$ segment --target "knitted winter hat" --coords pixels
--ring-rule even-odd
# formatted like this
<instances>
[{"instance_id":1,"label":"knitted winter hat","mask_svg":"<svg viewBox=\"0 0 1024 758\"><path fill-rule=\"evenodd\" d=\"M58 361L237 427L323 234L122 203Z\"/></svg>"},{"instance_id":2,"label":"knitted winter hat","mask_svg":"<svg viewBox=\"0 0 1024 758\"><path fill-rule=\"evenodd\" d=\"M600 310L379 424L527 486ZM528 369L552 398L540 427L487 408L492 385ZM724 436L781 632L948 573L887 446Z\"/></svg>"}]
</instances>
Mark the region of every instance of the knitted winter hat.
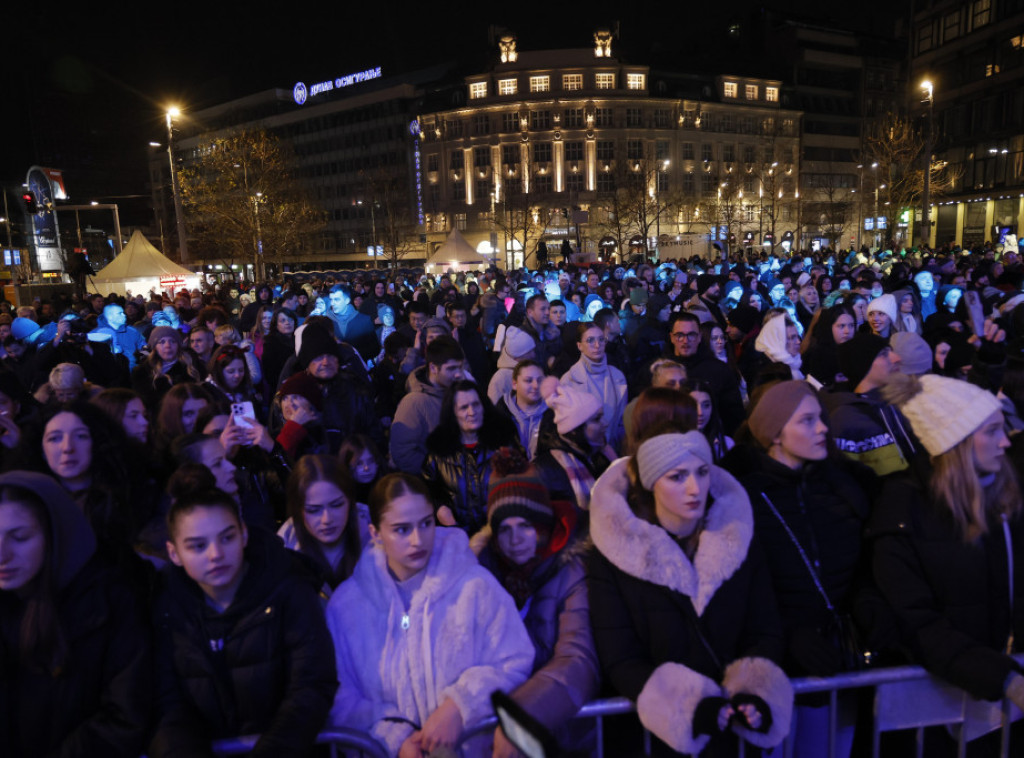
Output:
<instances>
[{"instance_id":1,"label":"knitted winter hat","mask_svg":"<svg viewBox=\"0 0 1024 758\"><path fill-rule=\"evenodd\" d=\"M890 341L891 346L900 359L900 369L902 373L917 375L924 374L931 370L933 361L932 350L926 341L919 334L912 332L896 332L891 336Z\"/></svg>"},{"instance_id":2,"label":"knitted winter hat","mask_svg":"<svg viewBox=\"0 0 1024 758\"><path fill-rule=\"evenodd\" d=\"M452 327L451 329L451 324L444 319L435 317L427 320L422 329L423 333L432 328L439 328L444 330L445 334L451 335Z\"/></svg>"},{"instance_id":3,"label":"knitted winter hat","mask_svg":"<svg viewBox=\"0 0 1024 758\"><path fill-rule=\"evenodd\" d=\"M692 453L707 465L713 464L713 458L709 444L703 434L697 431L690 431L682 434L676 433L655 436L648 439L638 448L636 455L641 483L646 490L651 490L657 480L667 473L678 467L686 453Z\"/></svg>"},{"instance_id":4,"label":"knitted winter hat","mask_svg":"<svg viewBox=\"0 0 1024 758\"><path fill-rule=\"evenodd\" d=\"M884 294L879 297L871 301L868 305L866 313L870 315L873 312L880 311L884 313L889 317L892 324L895 325L898 313L897 303L895 297L891 294Z\"/></svg>"},{"instance_id":5,"label":"knitted winter hat","mask_svg":"<svg viewBox=\"0 0 1024 758\"><path fill-rule=\"evenodd\" d=\"M745 334L747 334L753 330L760 320L761 316L760 312L754 307L747 304L740 304L729 311L726 317L729 324L735 327Z\"/></svg>"},{"instance_id":6,"label":"knitted winter hat","mask_svg":"<svg viewBox=\"0 0 1024 758\"><path fill-rule=\"evenodd\" d=\"M817 397L809 384L803 381L792 380L779 382L768 386L757 398L747 421L748 427L754 437L764 449L770 448L801 402L808 397Z\"/></svg>"},{"instance_id":7,"label":"knitted winter hat","mask_svg":"<svg viewBox=\"0 0 1024 758\"><path fill-rule=\"evenodd\" d=\"M340 347L333 337L327 330L316 325L311 325L303 331L302 342L297 355L298 364L303 367L307 366L312 361L322 355L332 355L340 359L341 355Z\"/></svg>"},{"instance_id":8,"label":"knitted winter hat","mask_svg":"<svg viewBox=\"0 0 1024 758\"><path fill-rule=\"evenodd\" d=\"M837 351L840 369L847 378L851 388L855 388L869 372L872 364L880 352L890 346L884 338L865 332L858 332L852 339L838 346Z\"/></svg>"},{"instance_id":9,"label":"knitted winter hat","mask_svg":"<svg viewBox=\"0 0 1024 758\"><path fill-rule=\"evenodd\" d=\"M548 407L554 411L554 420L559 433L565 435L583 424L604 407L601 399L593 395L574 389L558 385L553 392L545 397Z\"/></svg>"},{"instance_id":10,"label":"knitted winter hat","mask_svg":"<svg viewBox=\"0 0 1024 758\"><path fill-rule=\"evenodd\" d=\"M812 282L812 278L810 274L806 272L802 272L796 279L796 285L801 288L805 285Z\"/></svg>"},{"instance_id":11,"label":"knitted winter hat","mask_svg":"<svg viewBox=\"0 0 1024 758\"><path fill-rule=\"evenodd\" d=\"M512 517L522 517L535 526L549 528L555 519L547 488L543 482L527 464L522 454L507 448L502 448L492 459L494 474L490 482L487 508L489 525L495 534L503 520ZM521 469L513 472L508 469Z\"/></svg>"},{"instance_id":12,"label":"knitted winter hat","mask_svg":"<svg viewBox=\"0 0 1024 758\"><path fill-rule=\"evenodd\" d=\"M634 287L630 292L629 298L631 305L644 305L648 303L649 299L649 294L645 287Z\"/></svg>"},{"instance_id":13,"label":"knitted winter hat","mask_svg":"<svg viewBox=\"0 0 1024 758\"><path fill-rule=\"evenodd\" d=\"M148 345L151 350L155 349L158 342L166 337L170 337L176 340L179 346L182 344L182 334L176 329L170 326L156 326L150 333L148 340Z\"/></svg>"},{"instance_id":14,"label":"knitted winter hat","mask_svg":"<svg viewBox=\"0 0 1024 758\"><path fill-rule=\"evenodd\" d=\"M323 411L324 397L315 378L305 371L301 371L283 382L278 391L278 395L283 398L289 395L298 395L306 398L317 411Z\"/></svg>"},{"instance_id":15,"label":"knitted winter hat","mask_svg":"<svg viewBox=\"0 0 1024 758\"><path fill-rule=\"evenodd\" d=\"M508 327L505 334L504 350L513 358L517 359L525 355L536 348L535 339L522 329L515 327Z\"/></svg>"},{"instance_id":16,"label":"knitted winter hat","mask_svg":"<svg viewBox=\"0 0 1024 758\"><path fill-rule=\"evenodd\" d=\"M993 394L965 381L927 374L920 377L898 374L890 378L883 390L883 396L886 401L897 406L910 422L914 432L931 456L937 456L950 450L972 434L994 413L1001 410L1001 404Z\"/></svg>"}]
</instances>

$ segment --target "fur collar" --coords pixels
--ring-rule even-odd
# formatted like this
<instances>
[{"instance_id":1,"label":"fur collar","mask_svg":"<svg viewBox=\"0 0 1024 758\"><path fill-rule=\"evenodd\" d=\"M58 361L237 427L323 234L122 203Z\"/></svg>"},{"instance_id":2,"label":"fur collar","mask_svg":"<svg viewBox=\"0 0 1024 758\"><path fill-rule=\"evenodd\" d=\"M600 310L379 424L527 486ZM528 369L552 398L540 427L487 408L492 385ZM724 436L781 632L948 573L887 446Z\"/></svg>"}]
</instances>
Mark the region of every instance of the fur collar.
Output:
<instances>
[{"instance_id":1,"label":"fur collar","mask_svg":"<svg viewBox=\"0 0 1024 758\"><path fill-rule=\"evenodd\" d=\"M692 564L667 531L634 515L626 499L628 488L628 458L622 458L611 465L595 484L590 505L590 529L595 546L612 564L629 575L670 589L690 597L700 617L718 588L735 573L746 557L753 533L753 519L749 498L740 484L723 469L712 465L710 493L715 500L707 512L707 521Z\"/></svg>"}]
</instances>

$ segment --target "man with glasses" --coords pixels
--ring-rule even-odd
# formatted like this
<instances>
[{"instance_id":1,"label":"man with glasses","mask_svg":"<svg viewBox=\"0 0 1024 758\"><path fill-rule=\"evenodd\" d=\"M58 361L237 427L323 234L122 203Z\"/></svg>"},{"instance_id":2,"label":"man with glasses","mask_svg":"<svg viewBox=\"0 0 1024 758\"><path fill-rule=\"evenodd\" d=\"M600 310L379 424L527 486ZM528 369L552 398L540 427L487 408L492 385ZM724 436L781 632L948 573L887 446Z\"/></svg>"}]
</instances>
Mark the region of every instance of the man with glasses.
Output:
<instances>
[{"instance_id":1,"label":"man with glasses","mask_svg":"<svg viewBox=\"0 0 1024 758\"><path fill-rule=\"evenodd\" d=\"M672 315L669 325L670 344L666 351L666 356L683 365L690 380L703 380L715 389L714 402L719 411L726 435L731 435L743 420L745 415L738 374L725 363L716 358L708 346L701 343L700 319L692 313L682 311Z\"/></svg>"}]
</instances>

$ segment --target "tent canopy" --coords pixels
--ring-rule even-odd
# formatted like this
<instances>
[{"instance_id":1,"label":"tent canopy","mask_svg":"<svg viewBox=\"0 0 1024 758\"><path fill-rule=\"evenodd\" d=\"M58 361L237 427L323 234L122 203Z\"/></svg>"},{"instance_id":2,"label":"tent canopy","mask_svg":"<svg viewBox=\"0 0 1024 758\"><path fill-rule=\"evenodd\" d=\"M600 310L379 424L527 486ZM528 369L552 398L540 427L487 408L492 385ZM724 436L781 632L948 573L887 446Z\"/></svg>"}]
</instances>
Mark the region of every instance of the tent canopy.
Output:
<instances>
[{"instance_id":1,"label":"tent canopy","mask_svg":"<svg viewBox=\"0 0 1024 758\"><path fill-rule=\"evenodd\" d=\"M186 286L190 288L197 287L201 276L170 260L152 245L140 231L136 230L123 250L115 259L92 278L92 288L101 294L112 291L120 291L122 295L128 288L137 293L144 293L150 289L162 290L161 279L172 288Z\"/></svg>"},{"instance_id":2,"label":"tent canopy","mask_svg":"<svg viewBox=\"0 0 1024 758\"><path fill-rule=\"evenodd\" d=\"M465 239L458 229L453 229L448 238L434 253L427 262L427 266L445 267L449 265L489 265L490 261L479 254Z\"/></svg>"}]
</instances>

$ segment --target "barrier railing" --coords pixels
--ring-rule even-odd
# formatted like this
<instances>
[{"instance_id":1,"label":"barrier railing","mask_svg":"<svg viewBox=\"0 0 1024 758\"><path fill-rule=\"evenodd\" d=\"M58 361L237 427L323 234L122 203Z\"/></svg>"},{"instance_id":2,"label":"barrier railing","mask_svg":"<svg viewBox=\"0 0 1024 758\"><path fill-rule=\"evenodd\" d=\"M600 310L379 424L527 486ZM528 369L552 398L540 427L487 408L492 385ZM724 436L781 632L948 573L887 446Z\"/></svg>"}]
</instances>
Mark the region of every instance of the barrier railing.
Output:
<instances>
[{"instance_id":1,"label":"barrier railing","mask_svg":"<svg viewBox=\"0 0 1024 758\"><path fill-rule=\"evenodd\" d=\"M829 721L828 758L837 757L839 694L846 691L874 688L871 745L874 758L879 755L881 733L899 730L916 729L916 755L921 758L924 747L924 728L934 726L952 726L957 740L959 758L965 755L969 721L983 706L961 690L935 677L916 665L838 674L828 678L800 678L791 680L796 695L826 693L828 697ZM332 729L318 734L317 743L331 746L331 757L340 755L338 749L355 750L359 753L345 752L345 756L361 755L371 758L387 758L387 752L371 735L352 729ZM584 704L575 719L595 719L596 758L604 758L604 718L635 713L635 704L622 696ZM1001 758L1010 756L1010 724L1022 715L1007 699L992 707L993 727L1001 729ZM252 749L259 736L247 736L214 742L214 751L218 756L242 755ZM467 728L462 735L460 746L472 738L495 729L498 720L492 717ZM794 747L792 731L781 748L783 758L792 758ZM644 730L644 754L651 755L650 733ZM745 745L741 741L739 756L743 758ZM1018 662L1024 664L1024 656L1015 656Z\"/></svg>"}]
</instances>

